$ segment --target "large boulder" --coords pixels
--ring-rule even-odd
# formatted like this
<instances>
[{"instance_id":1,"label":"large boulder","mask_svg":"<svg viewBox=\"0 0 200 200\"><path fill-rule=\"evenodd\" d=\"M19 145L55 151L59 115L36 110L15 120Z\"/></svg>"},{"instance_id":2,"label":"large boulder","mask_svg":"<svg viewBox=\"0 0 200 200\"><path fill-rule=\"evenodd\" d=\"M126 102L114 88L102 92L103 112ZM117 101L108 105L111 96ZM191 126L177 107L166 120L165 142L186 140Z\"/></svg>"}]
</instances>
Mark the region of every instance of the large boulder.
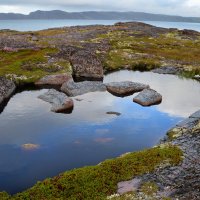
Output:
<instances>
[{"instance_id":1,"label":"large boulder","mask_svg":"<svg viewBox=\"0 0 200 200\"><path fill-rule=\"evenodd\" d=\"M143 106L149 106L158 104L162 102L162 98L161 94L160 94L154 90L150 89L145 89L137 95L133 100L135 102Z\"/></svg>"},{"instance_id":2,"label":"large boulder","mask_svg":"<svg viewBox=\"0 0 200 200\"><path fill-rule=\"evenodd\" d=\"M4 101L5 100L11 97L11 96L14 92L16 88L16 87L13 81L9 80L4 77L1 77L0 75L0 103L1 105Z\"/></svg>"},{"instance_id":3,"label":"large boulder","mask_svg":"<svg viewBox=\"0 0 200 200\"><path fill-rule=\"evenodd\" d=\"M72 55L70 58L71 66L72 64L73 74L74 78L78 80L103 80L103 67L101 62L94 53L89 52L91 51L84 50L80 50L76 52L72 54Z\"/></svg>"},{"instance_id":4,"label":"large boulder","mask_svg":"<svg viewBox=\"0 0 200 200\"><path fill-rule=\"evenodd\" d=\"M74 104L72 99L66 96L65 94L58 91L54 89L50 89L44 94L37 97L43 100L52 104L51 112L52 111L58 113L71 113L73 109Z\"/></svg>"},{"instance_id":5,"label":"large boulder","mask_svg":"<svg viewBox=\"0 0 200 200\"><path fill-rule=\"evenodd\" d=\"M133 94L133 93L142 91L144 89L149 88L149 85L147 85L139 83L128 81L124 81L126 82L113 82L105 84L106 85L107 91L116 96L128 96Z\"/></svg>"},{"instance_id":6,"label":"large boulder","mask_svg":"<svg viewBox=\"0 0 200 200\"><path fill-rule=\"evenodd\" d=\"M48 86L51 87L61 87L63 83L70 80L71 78L72 80L72 76L68 74L59 74L55 75L49 75L45 76L36 82L35 81L35 85L42 87Z\"/></svg>"},{"instance_id":7,"label":"large boulder","mask_svg":"<svg viewBox=\"0 0 200 200\"><path fill-rule=\"evenodd\" d=\"M106 87L102 82L96 81L91 81L77 82L72 81L74 80L69 80L71 81L66 82L62 85L61 90L69 96L76 96L84 94L89 92L102 91L106 91Z\"/></svg>"}]
</instances>

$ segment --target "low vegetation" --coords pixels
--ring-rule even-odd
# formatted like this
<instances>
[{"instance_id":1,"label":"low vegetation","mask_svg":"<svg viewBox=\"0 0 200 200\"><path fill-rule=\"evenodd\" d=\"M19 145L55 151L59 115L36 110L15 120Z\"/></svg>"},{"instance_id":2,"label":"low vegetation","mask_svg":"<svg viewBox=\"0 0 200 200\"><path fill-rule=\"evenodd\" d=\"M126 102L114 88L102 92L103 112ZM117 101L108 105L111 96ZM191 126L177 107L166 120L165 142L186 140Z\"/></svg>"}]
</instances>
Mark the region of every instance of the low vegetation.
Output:
<instances>
[{"instance_id":1,"label":"low vegetation","mask_svg":"<svg viewBox=\"0 0 200 200\"><path fill-rule=\"evenodd\" d=\"M129 180L135 176L144 174L145 173L152 172L155 168L159 166L164 162L168 162L172 165L177 165L182 159L182 154L181 150L174 146L162 146L138 152L131 153L115 159L107 160L103 162L96 166L83 167L83 168L71 170L52 178L47 179L42 182L38 182L35 186L23 192L13 196L10 196L5 193L0 193L1 199L16 200L26 200L31 199L35 200L40 199L46 200L57 199L73 199L71 200L80 199L88 200L95 199L105 199L112 194L116 193L117 187L117 183L125 180ZM148 192L148 187L142 188L147 190Z\"/></svg>"},{"instance_id":2,"label":"low vegetation","mask_svg":"<svg viewBox=\"0 0 200 200\"><path fill-rule=\"evenodd\" d=\"M71 68L70 64L68 61L60 59L54 59L53 56L58 50L50 48L43 48L45 49L31 50L21 50L14 52L12 52L0 51L0 75L4 75L8 78L13 79L17 84L32 83L42 77L48 74L53 74L57 73L70 72Z\"/></svg>"}]
</instances>

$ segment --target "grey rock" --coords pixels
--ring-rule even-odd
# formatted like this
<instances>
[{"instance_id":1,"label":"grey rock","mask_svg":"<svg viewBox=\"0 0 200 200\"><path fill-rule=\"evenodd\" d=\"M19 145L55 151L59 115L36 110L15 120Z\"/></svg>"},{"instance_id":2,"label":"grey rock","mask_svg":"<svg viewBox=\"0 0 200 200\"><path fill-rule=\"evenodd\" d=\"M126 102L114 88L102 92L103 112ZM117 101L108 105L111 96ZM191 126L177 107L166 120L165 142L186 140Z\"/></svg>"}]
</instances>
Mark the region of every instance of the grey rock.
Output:
<instances>
[{"instance_id":1,"label":"grey rock","mask_svg":"<svg viewBox=\"0 0 200 200\"><path fill-rule=\"evenodd\" d=\"M158 104L162 102L162 98L161 94L160 94L154 90L150 89L145 89L137 95L133 100L135 102L143 106L149 106Z\"/></svg>"},{"instance_id":2,"label":"grey rock","mask_svg":"<svg viewBox=\"0 0 200 200\"><path fill-rule=\"evenodd\" d=\"M71 61L73 71L73 75L75 79L92 80L103 80L103 66L101 62L94 53L89 52L91 51L84 50L80 50L76 52L70 57L70 63Z\"/></svg>"},{"instance_id":3,"label":"grey rock","mask_svg":"<svg viewBox=\"0 0 200 200\"><path fill-rule=\"evenodd\" d=\"M152 72L160 74L172 74L176 75L180 73L182 70L180 68L173 66L165 66L155 69L153 69Z\"/></svg>"},{"instance_id":4,"label":"grey rock","mask_svg":"<svg viewBox=\"0 0 200 200\"><path fill-rule=\"evenodd\" d=\"M189 118L196 118L200 119L200 110L192 114Z\"/></svg>"},{"instance_id":5,"label":"grey rock","mask_svg":"<svg viewBox=\"0 0 200 200\"><path fill-rule=\"evenodd\" d=\"M91 92L102 91L106 91L106 87L102 82L94 81L75 82L73 80L69 80L71 81L66 82L62 85L61 90L69 96L76 96Z\"/></svg>"},{"instance_id":6,"label":"grey rock","mask_svg":"<svg viewBox=\"0 0 200 200\"><path fill-rule=\"evenodd\" d=\"M190 129L195 126L198 122L198 119L196 118L188 118L178 123L176 126L180 128Z\"/></svg>"},{"instance_id":7,"label":"grey rock","mask_svg":"<svg viewBox=\"0 0 200 200\"><path fill-rule=\"evenodd\" d=\"M135 178L129 181L119 182L118 184L118 188L117 193L121 195L125 193L135 191L140 187L142 180L143 179Z\"/></svg>"},{"instance_id":8,"label":"grey rock","mask_svg":"<svg viewBox=\"0 0 200 200\"><path fill-rule=\"evenodd\" d=\"M0 75L0 104L2 104L4 100L5 100L11 97L11 96L14 92L16 88L16 87L13 81L9 80L4 77L1 77Z\"/></svg>"},{"instance_id":9,"label":"grey rock","mask_svg":"<svg viewBox=\"0 0 200 200\"><path fill-rule=\"evenodd\" d=\"M129 81L125 81L123 82L113 82L105 84L107 89L107 91L116 96L123 96L121 97L126 96L134 94L133 93L142 91L144 89L149 88L149 85L144 85L146 84L138 83Z\"/></svg>"},{"instance_id":10,"label":"grey rock","mask_svg":"<svg viewBox=\"0 0 200 200\"><path fill-rule=\"evenodd\" d=\"M49 75L45 76L36 82L35 81L35 85L42 87L40 86L48 86L57 87L55 86L61 87L63 83L70 80L71 78L72 80L72 76L68 74L58 74L56 75Z\"/></svg>"},{"instance_id":11,"label":"grey rock","mask_svg":"<svg viewBox=\"0 0 200 200\"><path fill-rule=\"evenodd\" d=\"M74 104L72 99L66 96L65 94L58 91L54 89L50 89L44 94L37 97L43 100L52 104L52 106L51 111L59 113L71 113L71 112L73 109Z\"/></svg>"}]
</instances>

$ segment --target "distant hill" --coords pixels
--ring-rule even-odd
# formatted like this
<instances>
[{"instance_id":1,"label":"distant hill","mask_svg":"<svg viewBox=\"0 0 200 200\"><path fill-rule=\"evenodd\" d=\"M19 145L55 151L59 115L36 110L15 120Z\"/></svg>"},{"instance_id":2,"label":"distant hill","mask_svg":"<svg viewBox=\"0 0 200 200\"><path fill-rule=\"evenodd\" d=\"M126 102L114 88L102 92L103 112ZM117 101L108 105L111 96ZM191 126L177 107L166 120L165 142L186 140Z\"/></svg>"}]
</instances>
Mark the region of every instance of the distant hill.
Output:
<instances>
[{"instance_id":1,"label":"distant hill","mask_svg":"<svg viewBox=\"0 0 200 200\"><path fill-rule=\"evenodd\" d=\"M37 10L39 11L32 12L28 15L11 13L0 13L0 20L4 20L15 19L19 20L22 19L77 19L98 20L127 20L148 21L161 21L180 22L193 22L200 23L200 18L196 17L189 17L175 16L159 14L155 14L139 12L99 12L95 11L79 12L68 12L57 10L47 11L43 11Z\"/></svg>"}]
</instances>

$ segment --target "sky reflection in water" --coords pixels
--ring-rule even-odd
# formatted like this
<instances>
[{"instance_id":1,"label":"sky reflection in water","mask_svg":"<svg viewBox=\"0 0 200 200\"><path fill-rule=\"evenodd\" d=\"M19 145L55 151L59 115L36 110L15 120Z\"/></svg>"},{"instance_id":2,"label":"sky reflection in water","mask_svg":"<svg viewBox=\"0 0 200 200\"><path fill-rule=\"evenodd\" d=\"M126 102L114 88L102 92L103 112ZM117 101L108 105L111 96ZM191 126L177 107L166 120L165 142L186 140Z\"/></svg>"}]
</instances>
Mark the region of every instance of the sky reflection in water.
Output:
<instances>
[{"instance_id":1,"label":"sky reflection in water","mask_svg":"<svg viewBox=\"0 0 200 200\"><path fill-rule=\"evenodd\" d=\"M6 190L12 193L18 192L33 185L37 181L55 175L66 170L87 165L96 164L105 159L115 157L125 152L134 151L150 147L156 144L160 139L164 137L166 131L178 122L200 108L200 86L197 81L182 79L175 76L154 74L149 72L144 73L127 71L121 71L110 74L105 77L104 82L131 80L148 84L163 95L163 101L160 105L151 107L143 107L132 102L133 96L123 98L115 97L107 92L100 92L90 93L74 98L75 106L72 114L57 114L50 112L50 105L36 97L45 92L45 90L37 91L25 91L14 96L10 101L4 111L0 115L0 190ZM34 150L25 150L21 146L28 143L37 144L38 148ZM109 115L105 114L109 111L121 112L121 116ZM77 98L82 101L76 101Z\"/></svg>"}]
</instances>

